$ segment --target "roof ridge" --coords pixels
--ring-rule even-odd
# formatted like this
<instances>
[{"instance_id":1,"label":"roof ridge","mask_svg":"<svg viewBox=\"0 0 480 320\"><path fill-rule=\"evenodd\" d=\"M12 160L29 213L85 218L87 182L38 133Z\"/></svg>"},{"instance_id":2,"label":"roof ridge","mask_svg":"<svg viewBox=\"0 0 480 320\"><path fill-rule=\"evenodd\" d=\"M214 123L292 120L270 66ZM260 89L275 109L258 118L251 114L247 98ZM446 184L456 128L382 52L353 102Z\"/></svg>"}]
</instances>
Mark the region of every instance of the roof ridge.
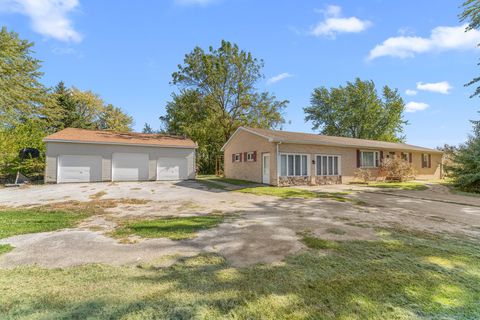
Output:
<instances>
[{"instance_id":1,"label":"roof ridge","mask_svg":"<svg viewBox=\"0 0 480 320\"><path fill-rule=\"evenodd\" d=\"M434 152L442 152L432 148L423 147L401 142L394 142L378 140L336 136L316 134L312 133L288 131L271 129L267 129L251 127L242 127L245 129L267 136L271 139L289 140L289 137L284 136L290 134L295 135L295 137L290 137L292 142L301 143L301 140L309 140L309 137L317 140L316 142L320 144L325 144L332 143L343 144L347 145L349 142L357 144L357 143L374 144L382 144L386 148L403 147L403 148L429 151ZM328 141L318 141L318 139L323 139ZM377 148L381 148L381 146L372 146ZM300 137L297 135L304 135L304 137ZM353 147L356 145L350 145ZM367 145L362 147L368 147Z\"/></svg>"}]
</instances>

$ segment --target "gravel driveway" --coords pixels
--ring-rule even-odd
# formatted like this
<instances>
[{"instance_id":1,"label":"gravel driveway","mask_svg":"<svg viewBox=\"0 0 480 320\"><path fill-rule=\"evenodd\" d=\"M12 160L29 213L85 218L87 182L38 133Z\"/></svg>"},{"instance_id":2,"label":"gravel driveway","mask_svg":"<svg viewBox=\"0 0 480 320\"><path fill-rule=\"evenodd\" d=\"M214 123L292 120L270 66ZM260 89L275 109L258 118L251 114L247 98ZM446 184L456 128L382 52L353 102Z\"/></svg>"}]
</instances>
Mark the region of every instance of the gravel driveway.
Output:
<instances>
[{"instance_id":1,"label":"gravel driveway","mask_svg":"<svg viewBox=\"0 0 480 320\"><path fill-rule=\"evenodd\" d=\"M453 195L452 204L438 201L448 199L447 193L436 198L441 192L437 190L403 192L399 191L360 189L353 190L351 196L364 201L366 205L361 205L327 199L285 199L209 189L193 181L179 182L142 182L48 185L0 189L0 205L7 207L35 206L75 200L85 202L95 199L130 199L147 200L139 204L122 204L107 210L108 216L93 216L84 221L76 228L50 232L22 235L0 240L0 243L9 243L16 249L0 257L0 267L36 264L47 267L62 267L90 263L106 263L114 265L152 263L167 265L175 261L178 257L194 255L203 252L215 252L225 256L233 266L243 266L258 263L275 263L303 248L297 234L308 231L324 239L339 240L375 240L377 227L398 227L434 232L446 232L480 239L480 204L476 205L477 198ZM208 214L214 211L232 215L216 228L199 232L198 237L190 240L174 241L167 239L144 239L132 244L122 244L106 235L115 227L114 219ZM352 187L348 186L327 186L310 190L333 191Z\"/></svg>"}]
</instances>

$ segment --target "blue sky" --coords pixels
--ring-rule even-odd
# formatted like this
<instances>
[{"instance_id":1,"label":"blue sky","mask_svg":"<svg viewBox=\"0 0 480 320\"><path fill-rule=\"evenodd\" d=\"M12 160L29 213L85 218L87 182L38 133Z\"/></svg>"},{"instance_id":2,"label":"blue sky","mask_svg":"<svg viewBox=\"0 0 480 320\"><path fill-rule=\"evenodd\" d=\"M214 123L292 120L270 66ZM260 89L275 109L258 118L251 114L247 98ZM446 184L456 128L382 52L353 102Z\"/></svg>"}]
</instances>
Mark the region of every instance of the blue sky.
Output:
<instances>
[{"instance_id":1,"label":"blue sky","mask_svg":"<svg viewBox=\"0 0 480 320\"><path fill-rule=\"evenodd\" d=\"M469 99L474 88L465 88L464 84L480 73L480 67L476 67L480 51L474 45L480 42L480 31L465 33L457 17L461 1L446 0L294 1L214 0L144 0L140 1L88 0L0 0L0 24L19 33L21 37L35 42L35 56L43 61L44 83L51 87L62 79L68 85L96 92L106 101L122 108L135 118L135 130L141 130L145 122L159 128L158 117L164 113L164 107L174 89L169 82L176 67L195 46L218 46L222 39L231 41L265 61L264 78L258 89L271 91L280 99L288 99L290 103L285 113L285 130L311 132L311 123L305 123L302 107L308 106L312 89L321 86L338 86L357 77L374 80L379 89L384 85L397 88L404 98L409 110L404 117L411 123L406 128L407 142L432 147L463 142L471 129L468 119L478 119L479 98Z\"/></svg>"}]
</instances>

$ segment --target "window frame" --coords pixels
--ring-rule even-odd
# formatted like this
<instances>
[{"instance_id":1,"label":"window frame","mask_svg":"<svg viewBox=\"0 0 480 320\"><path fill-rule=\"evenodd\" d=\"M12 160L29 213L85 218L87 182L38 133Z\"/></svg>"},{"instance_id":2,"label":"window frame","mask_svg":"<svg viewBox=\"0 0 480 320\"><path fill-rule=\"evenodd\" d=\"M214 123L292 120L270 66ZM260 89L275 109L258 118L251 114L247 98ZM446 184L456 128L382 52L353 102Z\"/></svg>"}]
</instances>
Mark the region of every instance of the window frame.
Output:
<instances>
[{"instance_id":1,"label":"window frame","mask_svg":"<svg viewBox=\"0 0 480 320\"><path fill-rule=\"evenodd\" d=\"M234 161L235 163L240 162L240 153L235 153L234 156Z\"/></svg>"},{"instance_id":2,"label":"window frame","mask_svg":"<svg viewBox=\"0 0 480 320\"><path fill-rule=\"evenodd\" d=\"M311 169L309 164L310 162L310 156L309 154L299 153L290 153L280 152L279 155L279 164L278 169L279 177L306 177L310 176ZM286 161L285 163L286 167L286 175L282 175L282 156L284 156ZM299 175L295 174L297 168L296 163L296 156L299 156L300 165L299 170ZM304 170L303 165L304 167L304 161L302 160L305 155L306 158L307 174L303 175ZM289 163L292 158L293 160L293 176L289 171L290 168Z\"/></svg>"},{"instance_id":3,"label":"window frame","mask_svg":"<svg viewBox=\"0 0 480 320\"><path fill-rule=\"evenodd\" d=\"M254 160L254 153L252 150L251 152L247 152L247 154L246 161L249 162L253 162Z\"/></svg>"},{"instance_id":4,"label":"window frame","mask_svg":"<svg viewBox=\"0 0 480 320\"><path fill-rule=\"evenodd\" d=\"M315 154L315 172L316 176L327 177L331 176L335 177L342 176L341 155L331 154ZM324 170L323 166L324 162L323 163L324 156L326 159L326 165L327 163L326 171L326 175L321 172L320 171L320 175L318 171L318 157L320 157L322 166L321 171L325 171ZM334 173L334 157L338 158L337 159L337 174ZM332 168L329 168L329 160L330 156L332 160ZM332 174L329 174L330 170L331 169Z\"/></svg>"},{"instance_id":5,"label":"window frame","mask_svg":"<svg viewBox=\"0 0 480 320\"><path fill-rule=\"evenodd\" d=\"M380 151L376 150L360 150L360 155L359 153L360 159L360 168L372 169L379 168L381 159L380 158ZM363 161L363 153L374 153L373 166L366 166L362 163Z\"/></svg>"}]
</instances>

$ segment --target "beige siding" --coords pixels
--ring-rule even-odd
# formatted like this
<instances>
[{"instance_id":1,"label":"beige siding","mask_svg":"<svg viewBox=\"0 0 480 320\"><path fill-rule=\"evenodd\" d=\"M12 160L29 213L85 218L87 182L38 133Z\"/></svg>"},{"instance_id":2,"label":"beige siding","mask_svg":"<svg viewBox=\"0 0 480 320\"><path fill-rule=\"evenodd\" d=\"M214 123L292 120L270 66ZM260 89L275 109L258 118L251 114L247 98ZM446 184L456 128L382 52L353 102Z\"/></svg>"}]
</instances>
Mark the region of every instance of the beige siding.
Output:
<instances>
[{"instance_id":1,"label":"beige siding","mask_svg":"<svg viewBox=\"0 0 480 320\"><path fill-rule=\"evenodd\" d=\"M311 175L315 175L315 164L311 164L315 155L319 154L334 155L341 155L341 167L342 183L348 183L354 180L355 172L357 169L357 148L336 147L312 145L294 144L280 144L280 153L301 153L310 155L310 169ZM442 154L431 154L431 168L422 168L421 153L416 152L412 152L412 164L417 174L417 179L437 179L441 178L441 164ZM384 151L384 158L387 153L393 150L384 150L363 148L359 150ZM400 156L401 152L408 153L410 152L407 150L396 150L395 152L396 156ZM374 169L371 171L375 172L377 170Z\"/></svg>"},{"instance_id":2,"label":"beige siding","mask_svg":"<svg viewBox=\"0 0 480 320\"><path fill-rule=\"evenodd\" d=\"M251 133L241 130L235 136L225 148L224 151L224 171L225 177L230 178L245 180L262 183L262 153L269 153L271 161L270 172L271 185L276 183L276 149L275 144L270 142L266 139ZM242 158L242 162L232 162L232 154L248 152L252 151L257 151L257 158L255 162L249 162Z\"/></svg>"},{"instance_id":3,"label":"beige siding","mask_svg":"<svg viewBox=\"0 0 480 320\"><path fill-rule=\"evenodd\" d=\"M277 175L279 175L279 171L277 171L277 143L270 142L265 138L259 136L245 131L238 131L236 135L224 149L225 164L224 167L225 177L252 181L262 183L262 166L261 157L262 153L270 153L271 165L270 181L272 185L277 185ZM342 182L347 183L352 182L355 178L355 173L357 169L357 148L324 146L305 144L299 144L283 143L278 145L278 149L279 153L288 153L305 154L309 155L309 173L311 177L310 182L314 183L315 179L313 178L316 174L316 167L312 160L315 160L315 156L319 154L330 155L339 155L341 158L341 168ZM407 150L395 150L396 156L400 156L401 152L412 153L412 164L417 174L417 179L437 179L441 178L441 168L442 154L431 154L431 168L422 168L421 155L423 154L419 152L410 152ZM242 157L242 162L232 162L232 154L239 153L249 152L250 151L257 151L257 162L245 162ZM382 150L370 148L362 148L361 150L384 151L384 157L393 150ZM372 173L375 174L377 170L372 168Z\"/></svg>"},{"instance_id":4,"label":"beige siding","mask_svg":"<svg viewBox=\"0 0 480 320\"><path fill-rule=\"evenodd\" d=\"M195 179L195 149L184 148L151 147L137 146L115 145L92 144L82 143L73 143L47 142L46 161L45 182L50 183L56 182L57 178L57 160L59 155L97 155L102 156L102 181L111 181L111 166L113 153L145 153L149 155L149 180L156 180L157 160L160 157L183 157L187 158L188 164L188 179Z\"/></svg>"}]
</instances>

